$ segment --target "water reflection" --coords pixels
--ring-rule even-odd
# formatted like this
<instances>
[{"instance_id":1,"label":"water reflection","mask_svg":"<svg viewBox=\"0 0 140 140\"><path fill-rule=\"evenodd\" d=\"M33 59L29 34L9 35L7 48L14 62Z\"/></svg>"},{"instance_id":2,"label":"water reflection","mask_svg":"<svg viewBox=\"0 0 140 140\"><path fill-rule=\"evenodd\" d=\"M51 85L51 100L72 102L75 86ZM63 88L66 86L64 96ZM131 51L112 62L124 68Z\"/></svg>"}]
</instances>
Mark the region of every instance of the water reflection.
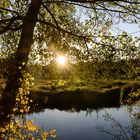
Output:
<instances>
[{"instance_id":1,"label":"water reflection","mask_svg":"<svg viewBox=\"0 0 140 140\"><path fill-rule=\"evenodd\" d=\"M58 130L57 131L57 140L102 140L123 139L121 140L128 139L139 140L139 136L138 134L140 129L139 125L136 128L136 124L139 124L138 118L136 118L136 113L132 113L135 109L130 107L128 113L127 106L121 106L119 100L120 94L116 89L115 92L109 93L111 92L105 93L86 93L88 94L82 93L64 93L58 94L54 96L53 94L48 96L44 95L35 94L31 96L34 100L30 114L26 116L26 120L34 120L34 123L39 126L42 130L47 131L54 129ZM37 103L39 105L34 105ZM123 132L125 128L125 133Z\"/></svg>"},{"instance_id":2,"label":"water reflection","mask_svg":"<svg viewBox=\"0 0 140 140\"><path fill-rule=\"evenodd\" d=\"M112 136L104 134L99 131L99 127L103 127L106 130L110 130L114 133L119 132L114 129L112 129L112 123L111 121L107 121L104 119L104 115L107 113L112 114L112 118L113 117L124 126L130 126L130 122L129 120L130 118L127 111L125 106L123 106L119 108L106 108L98 110L93 110L89 112L89 109L86 110L88 111L82 111L78 112L72 111L63 111L56 109L45 109L44 112L36 113L31 114L27 116L27 119L34 119L35 123L45 130L54 129L54 127L57 131L57 140L94 140L103 140L107 139L108 140L112 140Z\"/></svg>"},{"instance_id":3,"label":"water reflection","mask_svg":"<svg viewBox=\"0 0 140 140\"><path fill-rule=\"evenodd\" d=\"M69 94L68 90L66 93L64 92L56 94L48 94L50 95L42 94L31 94L31 98L34 100L33 104L34 112L39 112L44 110L42 109L50 108L48 109L53 109L74 111L74 110L78 112L82 110L85 111L88 109L91 111L92 110L98 110L104 108L116 107L120 107L120 89L119 89L105 93L95 93L89 92L87 93L83 91L78 91L70 92Z\"/></svg>"},{"instance_id":4,"label":"water reflection","mask_svg":"<svg viewBox=\"0 0 140 140\"><path fill-rule=\"evenodd\" d=\"M129 126L128 124L124 124L119 121L114 117L113 116L112 114L107 113L103 116L105 120L111 122L111 125L112 129L105 129L103 126L99 128L100 132L103 132L113 137L114 139L119 140L140 140L140 118L136 115L140 113L140 109L138 105L136 106L126 107L128 108L126 109L131 108L131 112L133 109L133 113L128 111L127 111L129 115Z\"/></svg>"},{"instance_id":5,"label":"water reflection","mask_svg":"<svg viewBox=\"0 0 140 140\"><path fill-rule=\"evenodd\" d=\"M89 93L91 92L85 93L80 91L71 93L64 93L53 95L47 95L43 94L39 96L36 94L32 95L33 100L34 98L34 103L38 103L38 104L33 111L34 113L28 115L26 119L34 119L35 123L41 127L42 129L46 130L57 129L57 140L103 140L108 139L106 140L118 139L122 140L127 139L139 140L139 136L136 136L136 130L134 126L133 128L132 122L134 122L134 118L132 118L132 112L128 112L128 107L124 105L125 106L120 106L120 93L119 89L117 90L106 93ZM119 124L118 126L114 124L115 120ZM111 117L108 116L108 120L106 115L110 114ZM124 128L126 132L121 133ZM125 133L127 134L125 137Z\"/></svg>"}]
</instances>

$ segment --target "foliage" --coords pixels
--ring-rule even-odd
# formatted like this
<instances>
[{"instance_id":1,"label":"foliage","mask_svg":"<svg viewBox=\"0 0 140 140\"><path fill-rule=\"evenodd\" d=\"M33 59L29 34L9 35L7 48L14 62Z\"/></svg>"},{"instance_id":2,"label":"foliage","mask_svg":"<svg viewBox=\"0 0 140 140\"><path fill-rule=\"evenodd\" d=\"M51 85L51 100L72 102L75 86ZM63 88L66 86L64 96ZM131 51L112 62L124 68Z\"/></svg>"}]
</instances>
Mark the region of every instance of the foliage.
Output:
<instances>
[{"instance_id":1,"label":"foliage","mask_svg":"<svg viewBox=\"0 0 140 140\"><path fill-rule=\"evenodd\" d=\"M84 57L86 60L89 56L91 58L94 52L94 58L101 54L100 58L105 56L108 59L113 56L114 57L118 57L114 51L122 48L125 53L127 58L129 51L128 49L132 49L137 43L138 38L136 38L135 43L132 39L130 35L129 37L125 32L117 36L112 35L110 29L113 25L122 21L130 23L139 23L139 0L130 2L124 1L98 1L90 2L86 1L82 3L83 2L77 1L67 1L63 2L40 0L41 2L40 11L38 12L38 16L36 20L36 24L34 30L34 41L31 53L30 54L30 60L37 60L41 63L45 63L52 59L56 54L63 53L69 53L73 55L77 55L77 59L78 58ZM17 50L20 39L21 30L23 27L25 17L27 17L27 12L32 1L21 0L19 1L5 0L1 2L0 6L1 14L0 26L1 42L1 53L3 57L6 57L13 54ZM80 17L86 17L83 19ZM82 56L80 55L82 52ZM83 10L83 12L80 11Z\"/></svg>"},{"instance_id":2,"label":"foliage","mask_svg":"<svg viewBox=\"0 0 140 140\"><path fill-rule=\"evenodd\" d=\"M82 81L86 84L90 83L98 85L102 85L108 82L109 83L110 81L110 85L113 81L118 81L121 85L121 80L124 81L139 81L140 77L140 73L139 68L140 68L139 63L140 63L139 59L135 59L133 60L124 60L112 61L108 61L102 60L104 61L98 60L94 61L94 60L83 62L85 61L82 61L78 63L72 64L74 63L70 63L65 66L65 68L61 69L61 67L57 67L57 64L52 62L52 63L49 64L42 67L40 66L41 70L37 69L36 65L32 66L30 66L30 70L37 80L41 79L48 80L57 80L62 79L67 81L68 80L69 80L74 83L77 83Z\"/></svg>"},{"instance_id":3,"label":"foliage","mask_svg":"<svg viewBox=\"0 0 140 140\"><path fill-rule=\"evenodd\" d=\"M51 130L50 132L44 131L38 127L38 126L33 123L33 120L26 120L26 115L29 111L30 106L29 105L30 101L31 102L33 101L29 99L30 88L32 87L34 82L34 78L28 73L23 72L24 78L24 82L23 80L21 88L19 88L19 91L16 98L16 103L14 108L13 109L13 113L9 115L10 118L10 122L5 126L0 128L1 135L1 139L13 140L20 139L20 140L31 139L33 140L38 138L38 139L42 138L40 139L46 140L48 136L50 136L54 138L56 137L56 130Z\"/></svg>"},{"instance_id":4,"label":"foliage","mask_svg":"<svg viewBox=\"0 0 140 140\"><path fill-rule=\"evenodd\" d=\"M136 79L135 77L139 78L139 68L138 64L132 65L131 61L139 59L139 44L140 38L133 39L133 37L125 32L123 32L119 35L113 35L110 28L117 23L124 22L137 24L140 20L139 14L140 8L140 0L124 0L126 1L118 0L99 0L90 1L88 0L83 1L73 0L56 1L50 0L0 0L0 49L1 63L2 65L4 60L6 66L0 65L1 74L6 74L7 81L5 91L14 98L17 93L16 99L17 103L14 109L14 111L20 110L20 113L28 112L28 108L27 105L29 101L28 97L28 89L25 90L24 82L27 84L31 81L24 81L23 72L28 64L39 63L45 65L49 63L59 54L66 54L75 62L79 62L77 68L79 70L72 70L72 72L66 72L65 76L76 74L70 77L65 77L62 72L60 73L57 69L55 76L58 74L62 79L67 78L77 80L86 80L93 79L94 81L99 78L101 79L105 78L112 79L115 77L115 79ZM113 73L114 70L119 71L119 74ZM50 69L55 71L54 66ZM53 76L50 70L49 74ZM25 96L21 94L25 92ZM79 66L84 64L84 67ZM108 68L113 65L113 68Z\"/></svg>"},{"instance_id":5,"label":"foliage","mask_svg":"<svg viewBox=\"0 0 140 140\"><path fill-rule=\"evenodd\" d=\"M136 104L137 106L140 105L140 99L139 101L140 97L140 88L135 91L132 91L129 95L128 99L125 101L129 104Z\"/></svg>"},{"instance_id":6,"label":"foliage","mask_svg":"<svg viewBox=\"0 0 140 140\"><path fill-rule=\"evenodd\" d=\"M102 78L104 73L108 77L110 77L110 70L106 69L111 65L110 61L113 62L120 61L121 59L126 60L130 60L139 59L139 43L140 39L138 37L134 38L126 32L122 32L121 34L117 35L112 34L111 30L110 30L113 25L120 22L135 23L135 24L139 23L139 10L140 0L126 1L117 1L115 0L111 1L105 0L97 1L99 0L91 1L64 1L28 0L19 0L21 1L13 0L5 0L0 2L0 34L1 48L0 46L1 59L10 58L11 64L8 73L8 80L6 86L6 92L10 92L12 95L12 91L17 91L17 87L22 85L18 83L19 78L23 78L22 77L21 71L25 70L28 62L35 63L41 63L41 65L48 64L52 60L59 54L65 54L75 62L81 61L86 62L88 60L101 65L102 66L97 67L94 65L95 70L93 73L93 78L99 77ZM131 71L127 72L130 77L135 77L138 73L139 67L137 67L134 75L131 75ZM84 72L84 80L88 76L88 80L90 77L90 73ZM24 67L21 63L25 63ZM22 66L20 71L18 68ZM13 82L13 86L11 86L11 82ZM7 74L7 67L5 70ZM113 71L111 68L111 72ZM76 76L80 74L78 73Z\"/></svg>"},{"instance_id":7,"label":"foliage","mask_svg":"<svg viewBox=\"0 0 140 140\"><path fill-rule=\"evenodd\" d=\"M68 82L64 80L59 80L61 79L57 80L43 80L45 79L36 81L34 88L32 89L33 91L36 90L40 91L43 90L52 90L63 89L67 87L68 86Z\"/></svg>"}]
</instances>

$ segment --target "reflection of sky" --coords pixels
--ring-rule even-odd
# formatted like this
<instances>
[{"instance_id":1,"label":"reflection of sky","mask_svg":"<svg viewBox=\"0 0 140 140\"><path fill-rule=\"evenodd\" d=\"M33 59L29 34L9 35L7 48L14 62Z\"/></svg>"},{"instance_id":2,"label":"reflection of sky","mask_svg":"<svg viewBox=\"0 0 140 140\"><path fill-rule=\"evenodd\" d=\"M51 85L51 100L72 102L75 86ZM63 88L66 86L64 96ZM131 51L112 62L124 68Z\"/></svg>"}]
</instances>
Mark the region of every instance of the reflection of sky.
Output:
<instances>
[{"instance_id":1,"label":"reflection of sky","mask_svg":"<svg viewBox=\"0 0 140 140\"><path fill-rule=\"evenodd\" d=\"M114 132L115 128L114 130L110 127L111 125L109 121L105 121L103 117L103 115L105 115L107 113L111 114L113 117L123 125L127 125L129 124L128 119L128 115L125 107L121 107L123 108L117 108L103 109L98 112L94 111L86 116L86 111L76 112L71 112L73 113L62 111L56 110L52 110L46 109L45 111L38 114L36 113L33 114L28 116L27 119L33 118L36 124L37 124L42 128L45 130L56 129L57 131L57 140L61 139L62 140L106 140L104 139L110 140L113 138L108 135L100 132L97 129L98 126L106 128L104 129L109 129L109 128Z\"/></svg>"}]
</instances>

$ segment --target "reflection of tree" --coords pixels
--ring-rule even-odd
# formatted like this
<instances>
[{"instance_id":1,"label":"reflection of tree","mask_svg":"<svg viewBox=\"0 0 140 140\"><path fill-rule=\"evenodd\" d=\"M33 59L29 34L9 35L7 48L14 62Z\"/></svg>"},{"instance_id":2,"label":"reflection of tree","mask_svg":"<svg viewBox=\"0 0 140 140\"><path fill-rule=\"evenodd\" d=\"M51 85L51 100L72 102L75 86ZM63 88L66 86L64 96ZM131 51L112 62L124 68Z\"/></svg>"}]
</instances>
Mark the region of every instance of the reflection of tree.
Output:
<instances>
[{"instance_id":1,"label":"reflection of tree","mask_svg":"<svg viewBox=\"0 0 140 140\"><path fill-rule=\"evenodd\" d=\"M121 122L117 121L112 115L107 113L103 117L105 120L110 122L113 129L112 130L110 129L106 129L102 127L98 127L98 128L100 131L112 136L114 138L112 139L119 140L139 140L140 138L140 110L139 105L131 106L127 107L129 116L130 118L129 122L130 122L129 126L124 126L126 125L121 124Z\"/></svg>"},{"instance_id":2,"label":"reflection of tree","mask_svg":"<svg viewBox=\"0 0 140 140\"><path fill-rule=\"evenodd\" d=\"M127 109L129 116L130 120L128 121L130 121L130 125L129 126L125 126L123 125L114 118L113 118L111 114L107 114L103 116L105 120L110 121L112 125L114 131L115 130L117 131L114 133L110 131L112 130L105 130L104 128L100 128L100 131L103 132L104 132L113 136L114 138L114 139L131 140L131 139L134 140L139 140L140 138L140 97L139 99L140 95L140 88L133 87L131 91L128 95L126 99L123 99L121 100L121 104L127 104ZM135 86L139 86L137 85L135 84Z\"/></svg>"},{"instance_id":3,"label":"reflection of tree","mask_svg":"<svg viewBox=\"0 0 140 140\"><path fill-rule=\"evenodd\" d=\"M128 110L130 117L131 127L132 135L132 139L136 140L140 139L140 105L139 107L140 104L136 104L135 106L130 106L129 105Z\"/></svg>"},{"instance_id":4,"label":"reflection of tree","mask_svg":"<svg viewBox=\"0 0 140 140\"><path fill-rule=\"evenodd\" d=\"M103 132L112 136L113 136L113 139L122 140L140 140L140 97L140 90L139 85L135 84L134 84L131 90L131 91L125 99L121 98L121 104L125 104L126 106L127 111L129 116L129 126L125 126L115 119L112 115L107 113L103 117L105 120L110 122L112 126L113 129L112 130L108 129L108 130L102 127L99 127L100 132Z\"/></svg>"},{"instance_id":5,"label":"reflection of tree","mask_svg":"<svg viewBox=\"0 0 140 140\"><path fill-rule=\"evenodd\" d=\"M86 118L89 114L90 117L93 112L96 113L98 119L99 115L98 113L100 109L93 109L87 108L86 113Z\"/></svg>"}]
</instances>

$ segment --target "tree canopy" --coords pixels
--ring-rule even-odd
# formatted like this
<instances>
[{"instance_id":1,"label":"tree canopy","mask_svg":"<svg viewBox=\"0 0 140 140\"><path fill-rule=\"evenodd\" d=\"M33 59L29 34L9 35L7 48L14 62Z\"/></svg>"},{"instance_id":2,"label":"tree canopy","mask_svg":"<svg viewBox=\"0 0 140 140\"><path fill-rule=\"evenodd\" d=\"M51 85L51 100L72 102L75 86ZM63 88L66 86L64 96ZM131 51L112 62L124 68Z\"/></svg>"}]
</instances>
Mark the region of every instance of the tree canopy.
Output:
<instances>
[{"instance_id":1,"label":"tree canopy","mask_svg":"<svg viewBox=\"0 0 140 140\"><path fill-rule=\"evenodd\" d=\"M110 46L110 48L116 44L116 38L122 44L121 37L126 37L128 35L124 33L120 38L120 36L113 36L111 33L110 27L120 22L135 23L139 23L140 17L139 13L140 11L140 0L124 0L126 1L118 0L57 0L48 0L50 1L42 0L33 1L21 0L0 0L0 22L1 46L1 50L8 54L16 51L20 43L21 38L23 29L27 28L27 30L31 28L30 23L35 22L34 30L32 29L32 33L34 31L34 36L28 41L33 43L34 53L34 57L43 54L48 58L48 50L54 53L55 51L62 52L67 51L71 48L75 46L82 46L85 50L86 53L90 53L88 49L89 44L95 47L96 45L101 46ZM25 28L25 23L29 18L29 22ZM29 31L22 37L29 36ZM33 13L37 15L33 18ZM124 42L126 46L127 43Z\"/></svg>"},{"instance_id":2,"label":"tree canopy","mask_svg":"<svg viewBox=\"0 0 140 140\"><path fill-rule=\"evenodd\" d=\"M72 54L81 54L81 52L86 59L91 59L101 57L101 59L107 59L119 57L121 58L121 54L114 54L114 50L119 49L124 50L128 48L133 50L138 48L139 38L133 38L125 32L119 35L114 35L111 30L112 26L121 22L132 23L138 24L140 20L140 0L0 0L0 40L1 44L0 49L1 57L6 57L10 55L12 60L9 74L5 90L4 100L10 100L9 107L14 103L16 95L24 77L23 72L29 59L36 59L38 56L50 59L51 55L55 55L58 53L64 53L69 52ZM130 55L134 58L139 55L138 51L137 53ZM126 57L130 56L129 52L125 51ZM102 54L102 49L104 51ZM7 103L4 104L7 106Z\"/></svg>"}]
</instances>

